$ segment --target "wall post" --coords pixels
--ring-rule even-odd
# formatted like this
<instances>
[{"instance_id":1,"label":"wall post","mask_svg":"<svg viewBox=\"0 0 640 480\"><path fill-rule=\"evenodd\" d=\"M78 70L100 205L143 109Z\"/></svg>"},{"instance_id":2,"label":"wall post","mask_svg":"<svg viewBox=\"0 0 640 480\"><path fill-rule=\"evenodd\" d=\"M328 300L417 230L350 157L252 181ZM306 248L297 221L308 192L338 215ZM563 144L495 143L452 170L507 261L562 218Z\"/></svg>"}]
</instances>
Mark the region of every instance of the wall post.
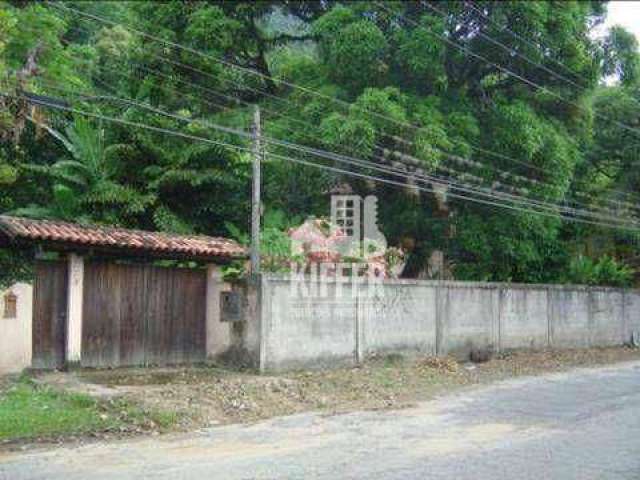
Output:
<instances>
[{"instance_id":1,"label":"wall post","mask_svg":"<svg viewBox=\"0 0 640 480\"><path fill-rule=\"evenodd\" d=\"M448 287L444 286L441 281L435 288L435 327L436 331L435 346L436 356L444 356L444 318L443 309L444 295L446 295Z\"/></svg>"},{"instance_id":2,"label":"wall post","mask_svg":"<svg viewBox=\"0 0 640 480\"><path fill-rule=\"evenodd\" d=\"M254 320L257 324L255 329L259 338L256 344L258 350L257 361L259 371L263 373L266 371L268 359L267 354L268 336L271 325L271 302L269 278L261 273L252 277L255 282L253 285L255 289L255 307Z\"/></svg>"},{"instance_id":3,"label":"wall post","mask_svg":"<svg viewBox=\"0 0 640 480\"><path fill-rule=\"evenodd\" d=\"M621 294L622 300L622 304L621 308L622 312L622 320L621 318L622 326L622 336L621 340L623 345L628 344L626 343L630 341L627 337L628 328L626 307L627 301L627 290L623 290Z\"/></svg>"},{"instance_id":4,"label":"wall post","mask_svg":"<svg viewBox=\"0 0 640 480\"><path fill-rule=\"evenodd\" d=\"M360 299L361 290L358 288L357 292L352 292L352 296L355 293L355 359L357 364L364 362L364 326L363 324L365 320L364 307ZM351 287L355 289L359 287Z\"/></svg>"},{"instance_id":5,"label":"wall post","mask_svg":"<svg viewBox=\"0 0 640 480\"><path fill-rule=\"evenodd\" d=\"M68 286L67 303L66 336L65 363L69 366L79 365L81 361L82 343L82 336L84 277L84 258L77 254L71 253L68 257Z\"/></svg>"},{"instance_id":6,"label":"wall post","mask_svg":"<svg viewBox=\"0 0 640 480\"><path fill-rule=\"evenodd\" d=\"M588 328L588 337L587 335L588 343L587 345L589 349L594 346L594 323L595 325L594 316L594 307L593 290L591 287L587 287L587 296Z\"/></svg>"},{"instance_id":7,"label":"wall post","mask_svg":"<svg viewBox=\"0 0 640 480\"><path fill-rule=\"evenodd\" d=\"M496 345L495 347L496 353L501 353L503 349L502 333L503 331L503 308L505 301L505 290L503 286L499 285L497 289L497 304L496 321L497 323L494 334L494 338L496 341Z\"/></svg>"},{"instance_id":8,"label":"wall post","mask_svg":"<svg viewBox=\"0 0 640 480\"><path fill-rule=\"evenodd\" d=\"M552 289L548 287L546 288L547 300L547 348L552 348L553 344L553 321L552 314L553 316L552 302Z\"/></svg>"}]
</instances>

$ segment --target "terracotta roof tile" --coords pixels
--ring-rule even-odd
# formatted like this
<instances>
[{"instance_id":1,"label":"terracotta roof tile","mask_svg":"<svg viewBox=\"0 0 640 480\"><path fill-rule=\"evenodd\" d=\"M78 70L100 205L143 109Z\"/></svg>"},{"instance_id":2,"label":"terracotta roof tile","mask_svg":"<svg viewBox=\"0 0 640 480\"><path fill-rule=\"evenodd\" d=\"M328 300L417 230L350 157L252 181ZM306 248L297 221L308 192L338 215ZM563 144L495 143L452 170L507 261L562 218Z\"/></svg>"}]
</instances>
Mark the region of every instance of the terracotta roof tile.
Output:
<instances>
[{"instance_id":1,"label":"terracotta roof tile","mask_svg":"<svg viewBox=\"0 0 640 480\"><path fill-rule=\"evenodd\" d=\"M155 232L98 226L87 226L64 222L44 220L38 220L0 215L0 233L12 240L31 241L46 241L63 243L87 247L115 247L129 250L140 253L151 252L169 255L178 253L201 257L244 258L247 254L246 249L236 242L232 240L220 237L196 236L186 236Z\"/></svg>"}]
</instances>

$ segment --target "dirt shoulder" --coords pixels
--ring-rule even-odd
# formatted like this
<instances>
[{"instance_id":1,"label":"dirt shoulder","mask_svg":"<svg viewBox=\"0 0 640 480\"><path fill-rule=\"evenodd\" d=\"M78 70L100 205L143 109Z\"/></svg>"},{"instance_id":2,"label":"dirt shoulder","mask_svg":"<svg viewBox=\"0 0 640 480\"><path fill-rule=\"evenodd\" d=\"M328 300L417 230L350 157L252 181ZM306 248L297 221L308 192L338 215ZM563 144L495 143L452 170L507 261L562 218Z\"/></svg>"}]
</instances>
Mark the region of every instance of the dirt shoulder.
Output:
<instances>
[{"instance_id":1,"label":"dirt shoulder","mask_svg":"<svg viewBox=\"0 0 640 480\"><path fill-rule=\"evenodd\" d=\"M329 414L360 410L404 408L454 390L516 377L568 370L577 367L589 367L640 360L640 350L625 348L605 348L599 349L532 352L518 352L502 355L482 364L461 364L450 358L416 357L410 358L394 355L370 359L361 366L325 371L299 371L276 375L262 375L249 371L236 371L215 367L163 368L146 369L140 368L48 373L35 376L35 382L57 390L90 396L102 403L125 402L144 412L152 412L156 415L171 415L175 420L169 429L122 430L121 434L153 434L169 430L186 431L223 424L253 422L263 419L313 410ZM93 432L91 437L110 438L119 432Z\"/></svg>"}]
</instances>

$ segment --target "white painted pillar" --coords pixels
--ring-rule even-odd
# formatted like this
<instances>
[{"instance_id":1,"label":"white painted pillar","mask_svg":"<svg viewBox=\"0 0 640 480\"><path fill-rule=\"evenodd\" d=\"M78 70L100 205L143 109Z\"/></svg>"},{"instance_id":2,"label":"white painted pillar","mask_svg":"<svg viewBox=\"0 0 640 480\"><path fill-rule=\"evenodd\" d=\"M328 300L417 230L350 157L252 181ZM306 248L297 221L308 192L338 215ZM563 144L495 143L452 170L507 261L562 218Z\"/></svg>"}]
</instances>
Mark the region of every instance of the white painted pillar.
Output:
<instances>
[{"instance_id":1,"label":"white painted pillar","mask_svg":"<svg viewBox=\"0 0 640 480\"><path fill-rule=\"evenodd\" d=\"M75 254L68 255L68 285L66 339L66 361L67 365L76 365L80 364L81 359L82 337L83 297L84 269L84 260L82 256Z\"/></svg>"},{"instance_id":2,"label":"white painted pillar","mask_svg":"<svg viewBox=\"0 0 640 480\"><path fill-rule=\"evenodd\" d=\"M231 324L227 322L221 322L221 301L220 303L221 292L229 290L223 281L222 272L219 265L209 264L207 267L206 332L206 354L208 359L212 359L226 351L231 344Z\"/></svg>"},{"instance_id":3,"label":"white painted pillar","mask_svg":"<svg viewBox=\"0 0 640 480\"><path fill-rule=\"evenodd\" d=\"M34 291L33 285L29 284L23 284L22 306L22 310L18 310L18 318L24 329L23 344L24 352L23 365L27 368L32 366L32 359L33 353L32 349L33 345L32 337L33 329L33 313Z\"/></svg>"}]
</instances>

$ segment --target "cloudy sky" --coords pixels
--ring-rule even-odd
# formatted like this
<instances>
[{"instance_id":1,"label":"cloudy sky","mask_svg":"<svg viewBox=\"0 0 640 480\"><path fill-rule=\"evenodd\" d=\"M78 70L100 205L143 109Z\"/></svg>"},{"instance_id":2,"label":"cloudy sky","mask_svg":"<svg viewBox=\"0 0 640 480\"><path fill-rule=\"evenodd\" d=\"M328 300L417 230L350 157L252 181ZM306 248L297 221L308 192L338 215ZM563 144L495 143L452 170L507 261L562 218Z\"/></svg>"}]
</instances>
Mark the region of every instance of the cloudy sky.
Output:
<instances>
[{"instance_id":1,"label":"cloudy sky","mask_svg":"<svg viewBox=\"0 0 640 480\"><path fill-rule=\"evenodd\" d=\"M620 25L624 27L635 34L640 42L640 1L613 1L608 4L608 13L606 22L604 26L605 30L614 25Z\"/></svg>"}]
</instances>

